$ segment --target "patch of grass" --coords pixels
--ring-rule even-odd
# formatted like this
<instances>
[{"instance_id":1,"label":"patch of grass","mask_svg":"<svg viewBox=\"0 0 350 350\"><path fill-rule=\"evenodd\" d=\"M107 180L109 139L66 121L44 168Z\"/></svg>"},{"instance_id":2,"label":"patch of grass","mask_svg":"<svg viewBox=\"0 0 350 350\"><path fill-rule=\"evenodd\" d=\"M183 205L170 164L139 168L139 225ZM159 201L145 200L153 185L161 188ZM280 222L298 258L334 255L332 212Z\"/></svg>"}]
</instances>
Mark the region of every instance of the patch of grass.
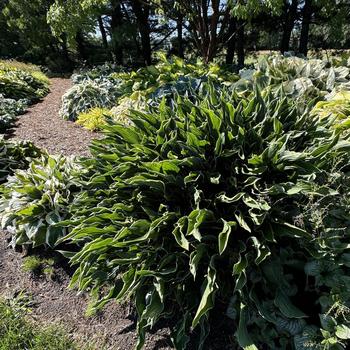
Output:
<instances>
[{"instance_id":1,"label":"patch of grass","mask_svg":"<svg viewBox=\"0 0 350 350\"><path fill-rule=\"evenodd\" d=\"M26 272L30 272L34 275L38 276L42 274L46 276L47 278L52 279L54 278L55 274L55 267L54 269L55 260L51 258L48 258L44 259L38 256L34 255L32 256L25 257L22 265L22 269Z\"/></svg>"},{"instance_id":2,"label":"patch of grass","mask_svg":"<svg viewBox=\"0 0 350 350\"><path fill-rule=\"evenodd\" d=\"M44 328L34 325L25 318L30 309L24 301L23 295L19 298L8 300L0 299L0 350L77 350L78 348L63 330L56 326L52 326Z\"/></svg>"}]
</instances>

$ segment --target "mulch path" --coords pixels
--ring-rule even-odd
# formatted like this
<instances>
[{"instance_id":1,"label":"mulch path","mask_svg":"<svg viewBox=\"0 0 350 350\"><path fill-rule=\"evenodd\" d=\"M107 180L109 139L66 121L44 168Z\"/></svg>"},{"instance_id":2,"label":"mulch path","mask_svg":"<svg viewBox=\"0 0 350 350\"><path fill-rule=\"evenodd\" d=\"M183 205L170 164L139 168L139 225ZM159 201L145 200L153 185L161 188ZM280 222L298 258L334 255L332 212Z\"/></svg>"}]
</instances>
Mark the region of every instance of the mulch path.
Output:
<instances>
[{"instance_id":1,"label":"mulch path","mask_svg":"<svg viewBox=\"0 0 350 350\"><path fill-rule=\"evenodd\" d=\"M85 156L89 155L89 151L88 146L92 139L98 137L97 133L90 132L73 122L67 121L60 117L58 114L61 104L62 95L73 85L70 79L56 78L51 79L50 93L40 102L30 107L27 113L19 117L16 126L13 130L12 137L17 139L33 141L36 146L46 149L51 154L77 155L81 155Z\"/></svg>"}]
</instances>

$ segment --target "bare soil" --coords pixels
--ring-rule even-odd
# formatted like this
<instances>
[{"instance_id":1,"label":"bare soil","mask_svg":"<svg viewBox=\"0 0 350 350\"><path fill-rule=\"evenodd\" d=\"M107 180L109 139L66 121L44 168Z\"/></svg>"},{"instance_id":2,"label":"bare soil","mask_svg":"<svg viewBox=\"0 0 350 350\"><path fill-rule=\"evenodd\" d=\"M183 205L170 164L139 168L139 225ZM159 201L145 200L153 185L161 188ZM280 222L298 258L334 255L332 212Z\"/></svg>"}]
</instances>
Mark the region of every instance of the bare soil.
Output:
<instances>
[{"instance_id":1,"label":"bare soil","mask_svg":"<svg viewBox=\"0 0 350 350\"><path fill-rule=\"evenodd\" d=\"M112 302L100 313L92 317L84 316L89 300L88 294L79 294L75 291L68 288L70 276L59 263L55 268L55 276L52 280L44 276L35 276L29 272L25 272L22 267L23 257L21 253L7 247L6 234L0 231L0 297L10 298L20 292L25 292L30 296L33 305L30 317L33 321L43 326L56 325L62 327L76 340L83 350L89 346L93 349L100 350L132 350L136 343L135 318L129 304L119 305ZM171 350L167 329L162 329L148 336L145 350Z\"/></svg>"}]
</instances>

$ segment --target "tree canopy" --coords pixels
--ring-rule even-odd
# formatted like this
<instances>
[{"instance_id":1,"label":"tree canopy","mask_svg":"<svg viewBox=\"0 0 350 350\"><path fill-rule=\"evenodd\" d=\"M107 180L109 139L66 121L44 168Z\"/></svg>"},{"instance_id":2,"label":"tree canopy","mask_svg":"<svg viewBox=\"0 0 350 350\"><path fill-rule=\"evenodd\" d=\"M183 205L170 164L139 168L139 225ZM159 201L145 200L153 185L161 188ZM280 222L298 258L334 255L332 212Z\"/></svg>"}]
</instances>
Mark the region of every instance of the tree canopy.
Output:
<instances>
[{"instance_id":1,"label":"tree canopy","mask_svg":"<svg viewBox=\"0 0 350 350\"><path fill-rule=\"evenodd\" d=\"M328 0L227 0L190 1L184 0L85 0L81 1L67 0L0 0L0 56L20 58L53 67L60 66L59 60L69 66L82 62L89 64L99 64L107 61L135 66L147 65L152 63L156 51L161 49L168 53L184 57L199 56L206 62L221 60L241 68L244 64L246 52L257 50L279 50L283 53L291 50L306 56L310 48L319 49L340 49L349 47L350 15L350 4L345 0L332 1Z\"/></svg>"}]
</instances>

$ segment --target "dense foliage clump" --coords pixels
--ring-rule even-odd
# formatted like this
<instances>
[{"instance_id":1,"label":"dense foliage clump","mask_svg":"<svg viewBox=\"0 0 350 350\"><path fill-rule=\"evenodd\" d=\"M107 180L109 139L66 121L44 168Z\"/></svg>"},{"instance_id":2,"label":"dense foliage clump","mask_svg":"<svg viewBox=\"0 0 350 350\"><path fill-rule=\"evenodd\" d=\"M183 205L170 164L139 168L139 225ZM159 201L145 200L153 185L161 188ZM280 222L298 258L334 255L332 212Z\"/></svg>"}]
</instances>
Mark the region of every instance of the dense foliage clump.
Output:
<instances>
[{"instance_id":1,"label":"dense foliage clump","mask_svg":"<svg viewBox=\"0 0 350 350\"><path fill-rule=\"evenodd\" d=\"M77 120L77 124L81 125L86 128L92 131L100 130L106 123L106 118L111 118L112 114L109 109L105 108L95 107L86 112L82 113L79 114Z\"/></svg>"},{"instance_id":2,"label":"dense foliage clump","mask_svg":"<svg viewBox=\"0 0 350 350\"><path fill-rule=\"evenodd\" d=\"M2 95L0 93L0 134L5 133L6 130L13 126L16 116L22 114L25 110L27 106L27 100L17 100L6 98Z\"/></svg>"},{"instance_id":3,"label":"dense foliage clump","mask_svg":"<svg viewBox=\"0 0 350 350\"><path fill-rule=\"evenodd\" d=\"M331 67L327 61L316 59L311 59L307 60L296 57L285 57L276 55L268 58L263 58L256 64L255 69L241 70L241 80L237 83L237 87L240 91L251 90L254 85L259 85L262 89L266 89L276 91L283 90L286 95L297 102L299 109L304 110L312 104L315 104L318 100L328 99L332 93L350 89L350 69L345 66Z\"/></svg>"},{"instance_id":4,"label":"dense foliage clump","mask_svg":"<svg viewBox=\"0 0 350 350\"><path fill-rule=\"evenodd\" d=\"M8 69L6 70L0 70L0 94L2 94L7 98L11 98L16 100L23 99L27 99L31 102L34 102L43 97L47 94L49 90L47 81L42 79L41 74L39 77L37 73L30 73L16 69Z\"/></svg>"},{"instance_id":5,"label":"dense foliage clump","mask_svg":"<svg viewBox=\"0 0 350 350\"><path fill-rule=\"evenodd\" d=\"M46 156L32 162L27 170L19 170L12 176L8 178L0 206L1 227L13 233L12 245L32 245L36 246L43 245L54 247L59 238L63 237L67 231L65 227L55 227L55 225L69 216L68 206L73 197L74 193L79 190L79 186L76 181L77 175L83 171L71 158Z\"/></svg>"},{"instance_id":6,"label":"dense foliage clump","mask_svg":"<svg viewBox=\"0 0 350 350\"><path fill-rule=\"evenodd\" d=\"M74 86L63 96L63 103L59 114L64 118L75 122L79 114L85 113L94 108L113 108L112 113L117 121L127 118L126 109L143 109L148 104L158 104L163 97L169 100L177 94L181 96L189 95L193 96L201 90L202 83L210 79L215 80L218 89L231 84L239 79L237 75L216 64L207 65L200 62L190 64L179 58L174 57L170 61L163 55L159 55L160 61L157 65L141 68L136 71L128 72L123 71L118 67L106 65L73 75Z\"/></svg>"},{"instance_id":7,"label":"dense foliage clump","mask_svg":"<svg viewBox=\"0 0 350 350\"><path fill-rule=\"evenodd\" d=\"M107 66L100 80L87 73L66 95L63 106L69 115L79 116L79 122L94 129L101 127L105 138L92 142L92 158L75 160L45 156L32 163L26 171L17 171L4 187L1 208L2 226L13 234L13 245L47 245L54 249L61 242L75 245L75 252L63 252L77 268L70 285L90 291L95 301L93 312L112 300L120 301L130 298L135 302L138 316L138 349L142 348L148 331L164 321L169 325L175 349L201 349L212 340L213 331L219 330L234 349L346 350L350 340L350 256L349 227L350 201L348 190L350 184L348 160L350 155L348 94L349 72L347 67L331 68L317 62L278 57L269 59L252 71L241 71L241 79L217 65L189 65L180 60L165 62L130 73L111 73ZM98 94L108 86L113 93Z\"/></svg>"},{"instance_id":8,"label":"dense foliage clump","mask_svg":"<svg viewBox=\"0 0 350 350\"><path fill-rule=\"evenodd\" d=\"M36 102L43 97L49 92L49 79L42 73L38 67L14 61L0 61L0 133L5 133L8 129L12 127L17 116L23 113L29 104Z\"/></svg>"},{"instance_id":9,"label":"dense foliage clump","mask_svg":"<svg viewBox=\"0 0 350 350\"><path fill-rule=\"evenodd\" d=\"M220 94L208 85L209 95L194 102L180 97L171 109L164 102L150 113L133 112L130 117L132 124L127 128L117 124L107 127L106 138L92 143L93 158L85 164L91 170L85 190L78 195L72 208L71 232L66 238L84 247L70 260L78 267L71 284L83 289L91 289L94 296L100 295L95 308L101 307L111 299L121 300L130 296L135 300L138 316L138 350L143 346L146 332L161 320L170 319L173 344L178 349L186 349L191 339L196 348L202 348L215 319L221 319L224 326L230 318L238 347L249 349L269 348L274 349L306 349L306 344L312 344L316 350L319 344L336 344L336 349L345 349L349 336L348 309L349 305L348 220L349 208L347 164L350 143L331 129L329 120L316 120L301 112L283 95L252 93L246 98L228 92Z\"/></svg>"},{"instance_id":10,"label":"dense foliage clump","mask_svg":"<svg viewBox=\"0 0 350 350\"><path fill-rule=\"evenodd\" d=\"M97 80L86 79L80 83L75 85L64 94L62 98L62 105L60 111L60 115L65 119L72 121L76 121L78 115L96 107L105 108L110 108L116 104L117 98L119 95L119 91L116 87L115 82L102 78Z\"/></svg>"}]
</instances>

